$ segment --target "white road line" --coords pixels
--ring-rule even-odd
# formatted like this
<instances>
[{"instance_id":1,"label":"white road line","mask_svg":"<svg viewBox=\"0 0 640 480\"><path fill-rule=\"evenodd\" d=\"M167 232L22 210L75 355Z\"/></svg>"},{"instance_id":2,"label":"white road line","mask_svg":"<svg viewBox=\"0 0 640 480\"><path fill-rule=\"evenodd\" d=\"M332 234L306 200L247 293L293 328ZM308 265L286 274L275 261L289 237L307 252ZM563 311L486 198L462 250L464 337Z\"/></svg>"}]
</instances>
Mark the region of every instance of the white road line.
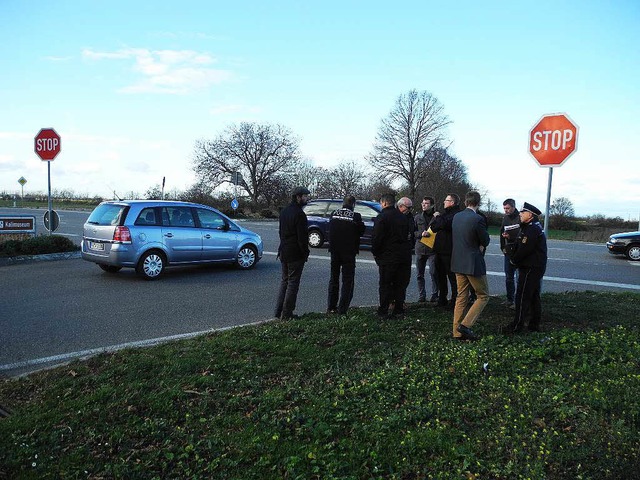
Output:
<instances>
[{"instance_id":1,"label":"white road line","mask_svg":"<svg viewBox=\"0 0 640 480\"><path fill-rule=\"evenodd\" d=\"M591 280L586 280L569 278L544 276L544 281L551 281L586 285L599 286L637 290L640 291L640 285L621 283L606 282ZM325 260L330 260L330 256L318 255L310 255L310 258ZM487 275L492 276L505 277L504 272L498 272L488 271ZM357 259L356 263L375 264L374 260ZM271 252L265 251L264 255L277 255L277 252ZM412 264L412 268L415 268L415 264Z\"/></svg>"},{"instance_id":2,"label":"white road line","mask_svg":"<svg viewBox=\"0 0 640 480\"><path fill-rule=\"evenodd\" d=\"M64 363L74 359L89 357L103 353L113 352L128 348L136 348L153 346L172 341L187 339L215 332L220 332L240 327L258 325L270 321L271 319L249 323L235 326L225 327L190 333L176 335L120 344L68 353L8 364L0 365L0 371L8 371L38 365L53 363Z\"/></svg>"}]
</instances>

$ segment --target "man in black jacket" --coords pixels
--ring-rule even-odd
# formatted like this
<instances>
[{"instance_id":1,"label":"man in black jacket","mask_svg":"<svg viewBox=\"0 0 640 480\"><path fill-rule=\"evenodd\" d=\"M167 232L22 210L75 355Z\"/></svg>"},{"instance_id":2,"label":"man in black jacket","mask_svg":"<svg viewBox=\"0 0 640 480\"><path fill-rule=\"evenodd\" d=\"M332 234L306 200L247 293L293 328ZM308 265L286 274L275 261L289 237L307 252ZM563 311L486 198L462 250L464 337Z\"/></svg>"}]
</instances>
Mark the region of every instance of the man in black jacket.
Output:
<instances>
[{"instance_id":1,"label":"man in black jacket","mask_svg":"<svg viewBox=\"0 0 640 480\"><path fill-rule=\"evenodd\" d=\"M500 230L500 247L504 255L504 266L506 293L507 298L506 305L510 308L514 308L515 286L515 278L517 270L510 260L510 251L515 244L515 240L519 233L519 212L516 208L516 204L514 199L509 198L504 200L503 207L505 214L503 218Z\"/></svg>"},{"instance_id":2,"label":"man in black jacket","mask_svg":"<svg viewBox=\"0 0 640 480\"><path fill-rule=\"evenodd\" d=\"M384 194L380 201L383 209L376 219L374 226L372 240L372 253L379 268L379 301L378 316L387 316L390 304L394 303L393 315L404 315L404 303L406 296L406 289L410 281L412 254L412 229L408 217L402 212L394 207L395 199L392 194Z\"/></svg>"},{"instance_id":3,"label":"man in black jacket","mask_svg":"<svg viewBox=\"0 0 640 480\"><path fill-rule=\"evenodd\" d=\"M426 302L427 292L425 278L425 270L428 265L430 280L431 278L430 302L437 302L438 298L438 286L436 269L435 264L435 255L432 248L422 243L420 239L432 235L428 232L435 209L435 201L433 197L425 196L421 203L422 211L414 216L414 220L417 230L417 239L415 245L417 280L419 295L418 302Z\"/></svg>"},{"instance_id":4,"label":"man in black jacket","mask_svg":"<svg viewBox=\"0 0 640 480\"><path fill-rule=\"evenodd\" d=\"M431 225L432 230L437 234L434 245L434 251L436 255L436 269L438 277L439 298L438 302L438 306L448 306L452 309L455 305L457 294L457 286L455 273L451 273L452 235L452 225L454 215L458 213L460 200L458 195L454 193L448 193L444 201L444 212L435 212ZM451 287L451 298L450 303L447 302L448 286L448 282Z\"/></svg>"},{"instance_id":5,"label":"man in black jacket","mask_svg":"<svg viewBox=\"0 0 640 480\"><path fill-rule=\"evenodd\" d=\"M279 220L279 230L280 244L278 250L278 256L281 262L281 279L275 312L275 316L284 319L298 318L292 313L295 309L298 290L303 269L309 255L307 217L302 207L307 204L310 191L304 187L297 187L292 194L292 202L282 210Z\"/></svg>"},{"instance_id":6,"label":"man in black jacket","mask_svg":"<svg viewBox=\"0 0 640 480\"><path fill-rule=\"evenodd\" d=\"M330 217L329 228L329 251L331 255L331 273L328 290L328 313L346 314L353 296L356 261L356 256L359 252L360 238L366 229L360 213L354 212L356 201L355 196L345 196L342 208L334 211ZM342 270L342 287L339 298L339 278Z\"/></svg>"},{"instance_id":7,"label":"man in black jacket","mask_svg":"<svg viewBox=\"0 0 640 480\"><path fill-rule=\"evenodd\" d=\"M541 213L535 206L525 202L520 212L520 231L513 254L511 256L511 262L519 269L515 301L515 319L506 328L506 333L516 333L521 331L526 324L529 331L539 331L541 318L541 305L540 296L542 279L546 270L547 258L547 248L546 237L538 218Z\"/></svg>"}]
</instances>

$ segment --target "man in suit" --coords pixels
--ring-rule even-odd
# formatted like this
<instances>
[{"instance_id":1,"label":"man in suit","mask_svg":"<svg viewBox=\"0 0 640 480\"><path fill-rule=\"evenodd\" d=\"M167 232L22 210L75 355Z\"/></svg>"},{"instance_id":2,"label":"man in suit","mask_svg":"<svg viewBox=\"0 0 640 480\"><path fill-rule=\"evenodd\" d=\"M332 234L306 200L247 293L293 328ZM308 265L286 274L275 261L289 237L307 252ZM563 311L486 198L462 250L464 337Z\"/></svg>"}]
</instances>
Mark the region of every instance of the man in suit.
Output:
<instances>
[{"instance_id":1,"label":"man in suit","mask_svg":"<svg viewBox=\"0 0 640 480\"><path fill-rule=\"evenodd\" d=\"M346 314L353 296L356 261L356 256L359 252L360 238L364 233L365 227L360 213L354 212L356 201L355 196L349 195L344 198L342 208L334 211L330 217L329 238L329 251L331 255L331 271L328 292L328 313ZM342 289L339 297L339 278L342 270Z\"/></svg>"},{"instance_id":2,"label":"man in suit","mask_svg":"<svg viewBox=\"0 0 640 480\"><path fill-rule=\"evenodd\" d=\"M480 194L476 191L469 191L465 197L465 204L467 208L454 216L452 226L452 239L453 243L451 265L451 271L455 273L458 287L458 293L454 310L453 327L453 337L462 340L476 340L477 336L471 329L489 300L486 272L486 266L483 253L490 241L486 223L482 216L477 214L477 210L480 204ZM475 291L477 298L468 310L469 298L469 291L472 286Z\"/></svg>"}]
</instances>

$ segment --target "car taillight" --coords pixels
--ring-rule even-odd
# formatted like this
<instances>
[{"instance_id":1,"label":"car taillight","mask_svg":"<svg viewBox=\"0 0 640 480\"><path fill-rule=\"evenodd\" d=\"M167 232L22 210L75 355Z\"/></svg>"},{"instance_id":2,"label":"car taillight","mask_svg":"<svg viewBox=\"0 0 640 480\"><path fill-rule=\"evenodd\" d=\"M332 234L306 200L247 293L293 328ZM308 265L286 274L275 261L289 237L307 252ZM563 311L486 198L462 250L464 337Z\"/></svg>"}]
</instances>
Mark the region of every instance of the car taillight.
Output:
<instances>
[{"instance_id":1,"label":"car taillight","mask_svg":"<svg viewBox=\"0 0 640 480\"><path fill-rule=\"evenodd\" d=\"M113 241L122 242L131 242L131 236L129 228L124 226L117 226L114 232L113 239Z\"/></svg>"}]
</instances>

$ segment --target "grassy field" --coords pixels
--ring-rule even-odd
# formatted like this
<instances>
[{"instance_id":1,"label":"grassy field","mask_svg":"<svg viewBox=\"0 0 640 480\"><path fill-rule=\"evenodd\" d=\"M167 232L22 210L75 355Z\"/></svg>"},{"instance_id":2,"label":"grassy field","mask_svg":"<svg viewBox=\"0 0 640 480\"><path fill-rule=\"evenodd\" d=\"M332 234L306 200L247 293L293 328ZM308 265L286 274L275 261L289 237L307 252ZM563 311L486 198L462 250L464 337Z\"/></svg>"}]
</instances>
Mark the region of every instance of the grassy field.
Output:
<instances>
[{"instance_id":1,"label":"grassy field","mask_svg":"<svg viewBox=\"0 0 640 480\"><path fill-rule=\"evenodd\" d=\"M640 478L640 339L637 322L640 315L640 294L584 293L544 294L544 332L517 336L500 335L499 326L509 322L512 312L493 297L475 330L483 337L474 344L450 340L451 312L428 306L410 305L407 317L397 320L378 319L369 309L355 310L347 316L304 315L303 319L242 328L152 348L122 351L0 383L0 403L14 413L0 422L0 478L171 478L292 479L364 478L405 479L623 479Z\"/></svg>"}]
</instances>

